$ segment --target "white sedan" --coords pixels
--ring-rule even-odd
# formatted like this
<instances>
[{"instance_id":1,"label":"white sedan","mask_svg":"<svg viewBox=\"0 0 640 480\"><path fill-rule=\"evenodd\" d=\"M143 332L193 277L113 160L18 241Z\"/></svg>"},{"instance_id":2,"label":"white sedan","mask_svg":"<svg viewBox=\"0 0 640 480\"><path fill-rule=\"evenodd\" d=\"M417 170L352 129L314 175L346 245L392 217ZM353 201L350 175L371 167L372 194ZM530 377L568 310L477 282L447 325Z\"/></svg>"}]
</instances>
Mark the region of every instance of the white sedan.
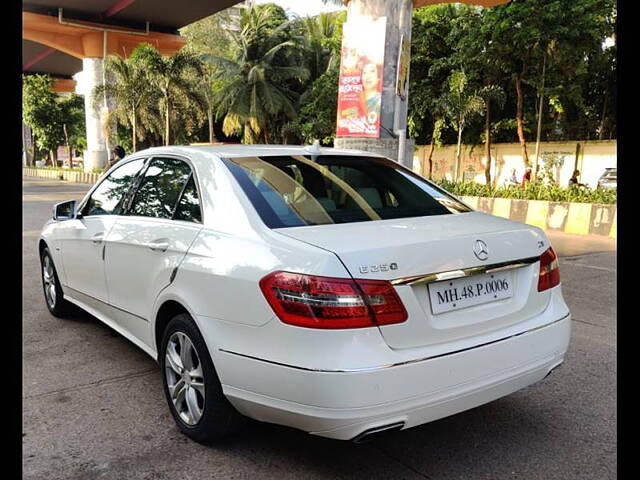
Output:
<instances>
[{"instance_id":1,"label":"white sedan","mask_svg":"<svg viewBox=\"0 0 640 480\"><path fill-rule=\"evenodd\" d=\"M201 147L160 147L137 152L112 167L79 203L72 201L55 205L53 219L46 224L38 241L47 309L55 316L67 316L73 303L101 320L159 361L167 403L180 430L196 441L211 441L238 429L245 417L290 426L324 437L358 441L385 430L409 428L489 402L541 380L562 362L570 339L570 313L562 295L556 254L541 229L477 212L438 187L391 160L370 153L312 147L226 145Z\"/></svg>"}]
</instances>

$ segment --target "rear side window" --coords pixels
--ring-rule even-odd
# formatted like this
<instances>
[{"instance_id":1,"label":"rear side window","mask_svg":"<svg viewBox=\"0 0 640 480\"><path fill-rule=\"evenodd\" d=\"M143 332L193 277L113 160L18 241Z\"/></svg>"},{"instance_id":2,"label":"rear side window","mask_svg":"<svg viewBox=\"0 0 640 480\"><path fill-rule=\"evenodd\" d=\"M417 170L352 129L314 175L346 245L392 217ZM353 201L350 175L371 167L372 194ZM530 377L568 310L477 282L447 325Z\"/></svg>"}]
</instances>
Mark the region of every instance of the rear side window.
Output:
<instances>
[{"instance_id":1,"label":"rear side window","mask_svg":"<svg viewBox=\"0 0 640 480\"><path fill-rule=\"evenodd\" d=\"M179 201L173 219L178 220L189 221L197 223L202 223L201 211L198 194L193 175L192 174L184 189L181 197Z\"/></svg>"},{"instance_id":2,"label":"rear side window","mask_svg":"<svg viewBox=\"0 0 640 480\"><path fill-rule=\"evenodd\" d=\"M144 165L144 159L139 159L127 163L117 168L107 177L103 180L100 184L92 193L84 208L83 215L87 216L98 215L116 215L121 213L126 194L132 185L135 178Z\"/></svg>"},{"instance_id":3,"label":"rear side window","mask_svg":"<svg viewBox=\"0 0 640 480\"><path fill-rule=\"evenodd\" d=\"M449 214L471 211L467 207L445 192L390 160L371 157L322 155L313 157L307 156L269 156L225 159L225 163L247 195L265 223L271 228L356 222Z\"/></svg>"},{"instance_id":4,"label":"rear side window","mask_svg":"<svg viewBox=\"0 0 640 480\"><path fill-rule=\"evenodd\" d=\"M187 163L181 160L172 158L153 158L141 179L133 200L128 210L129 215L171 219L181 194L191 176L191 168Z\"/></svg>"}]
</instances>

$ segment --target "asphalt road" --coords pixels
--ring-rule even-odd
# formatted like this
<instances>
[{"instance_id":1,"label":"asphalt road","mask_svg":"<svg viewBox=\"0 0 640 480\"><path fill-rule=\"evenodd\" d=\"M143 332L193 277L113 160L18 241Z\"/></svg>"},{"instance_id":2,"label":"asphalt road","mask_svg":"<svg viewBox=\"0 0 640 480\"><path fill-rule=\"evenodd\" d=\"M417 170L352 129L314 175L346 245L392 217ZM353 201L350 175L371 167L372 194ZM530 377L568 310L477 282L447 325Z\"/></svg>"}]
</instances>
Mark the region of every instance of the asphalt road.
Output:
<instances>
[{"instance_id":1,"label":"asphalt road","mask_svg":"<svg viewBox=\"0 0 640 480\"><path fill-rule=\"evenodd\" d=\"M279 479L295 478L430 479L616 479L616 255L611 242L554 235L551 242L567 244L566 252L606 251L560 258L563 292L573 314L572 342L564 364L544 381L494 402L463 413L408 430L391 433L363 445L317 438L289 428L251 422L241 433L223 443L211 446L196 445L178 432L165 404L158 365L138 348L87 314L71 320L58 320L47 312L42 294L36 240L54 202L82 197L88 186L30 178L23 183L23 474L25 479L185 479L236 478Z\"/></svg>"}]
</instances>

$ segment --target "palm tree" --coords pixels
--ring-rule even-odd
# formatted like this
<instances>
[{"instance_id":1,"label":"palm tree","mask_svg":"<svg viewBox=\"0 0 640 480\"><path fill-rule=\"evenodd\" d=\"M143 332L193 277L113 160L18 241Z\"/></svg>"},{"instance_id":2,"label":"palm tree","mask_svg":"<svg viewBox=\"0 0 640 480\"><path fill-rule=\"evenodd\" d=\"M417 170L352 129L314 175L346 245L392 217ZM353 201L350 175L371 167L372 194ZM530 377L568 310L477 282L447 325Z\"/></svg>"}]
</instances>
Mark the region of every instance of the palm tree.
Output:
<instances>
[{"instance_id":1,"label":"palm tree","mask_svg":"<svg viewBox=\"0 0 640 480\"><path fill-rule=\"evenodd\" d=\"M241 21L241 32L234 37L238 48L232 60L211 55L204 55L202 59L217 67L217 77L223 84L216 95L217 117L224 117L223 130L226 135L243 134L244 143L253 143L262 136L265 143L270 143L270 125L283 117L292 119L296 117L295 100L298 96L290 87L291 82L307 80L309 74L308 69L295 63L298 59L292 55L297 51L298 42L289 35L289 39L284 41L281 33L290 26L291 21L285 21L274 27L274 9L269 5L261 7L253 7L243 11Z\"/></svg>"},{"instance_id":2,"label":"palm tree","mask_svg":"<svg viewBox=\"0 0 640 480\"><path fill-rule=\"evenodd\" d=\"M316 79L330 68L338 60L334 54L333 50L327 46L327 41L333 37L336 29L336 18L334 14L330 13L322 13L314 17L307 17L302 20L302 24L304 37L304 45L311 81Z\"/></svg>"},{"instance_id":3,"label":"palm tree","mask_svg":"<svg viewBox=\"0 0 640 480\"><path fill-rule=\"evenodd\" d=\"M115 107L112 113L116 120L132 129L132 148L135 153L137 149L137 139L143 139L145 130L153 129L154 118L154 107L158 100L156 91L152 88L146 76L146 71L141 60L139 47L138 46L126 60L113 54L107 57L105 67L108 73L107 78L107 83L94 88L94 108L99 108L104 94L112 98L115 102Z\"/></svg>"},{"instance_id":4,"label":"palm tree","mask_svg":"<svg viewBox=\"0 0 640 480\"><path fill-rule=\"evenodd\" d=\"M181 94L192 100L198 105L203 105L204 101L189 79L187 74L191 73L202 75L202 64L195 54L187 50L181 50L170 56L162 56L151 44L143 44L138 47L140 59L147 69L147 73L150 83L160 92L160 104L164 117L164 137L165 145L170 145L170 123L175 96Z\"/></svg>"},{"instance_id":5,"label":"palm tree","mask_svg":"<svg viewBox=\"0 0 640 480\"><path fill-rule=\"evenodd\" d=\"M456 153L456 162L454 176L454 181L458 179L460 168L461 144L463 131L469 118L481 112L485 106L484 100L475 92L470 92L468 88L468 80L464 71L454 71L449 78L448 84L449 88L448 91L441 100L441 106L446 115L458 132L457 148Z\"/></svg>"}]
</instances>

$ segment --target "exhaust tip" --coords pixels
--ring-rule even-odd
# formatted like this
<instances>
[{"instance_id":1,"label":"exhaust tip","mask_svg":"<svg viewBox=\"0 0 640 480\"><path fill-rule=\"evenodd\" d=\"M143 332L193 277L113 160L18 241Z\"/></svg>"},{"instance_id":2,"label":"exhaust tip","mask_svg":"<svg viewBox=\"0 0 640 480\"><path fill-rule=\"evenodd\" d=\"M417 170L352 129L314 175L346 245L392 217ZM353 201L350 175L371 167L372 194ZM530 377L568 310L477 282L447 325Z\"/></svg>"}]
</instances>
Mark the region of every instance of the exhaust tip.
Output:
<instances>
[{"instance_id":1,"label":"exhaust tip","mask_svg":"<svg viewBox=\"0 0 640 480\"><path fill-rule=\"evenodd\" d=\"M556 369L562 365L562 363L560 363L551 368L545 376L544 379L545 379L551 375Z\"/></svg>"},{"instance_id":2,"label":"exhaust tip","mask_svg":"<svg viewBox=\"0 0 640 480\"><path fill-rule=\"evenodd\" d=\"M405 422L398 422L391 424L382 426L369 429L361 433L352 439L352 443L360 444L365 443L371 440L379 434L385 432L400 430L405 426Z\"/></svg>"}]
</instances>

